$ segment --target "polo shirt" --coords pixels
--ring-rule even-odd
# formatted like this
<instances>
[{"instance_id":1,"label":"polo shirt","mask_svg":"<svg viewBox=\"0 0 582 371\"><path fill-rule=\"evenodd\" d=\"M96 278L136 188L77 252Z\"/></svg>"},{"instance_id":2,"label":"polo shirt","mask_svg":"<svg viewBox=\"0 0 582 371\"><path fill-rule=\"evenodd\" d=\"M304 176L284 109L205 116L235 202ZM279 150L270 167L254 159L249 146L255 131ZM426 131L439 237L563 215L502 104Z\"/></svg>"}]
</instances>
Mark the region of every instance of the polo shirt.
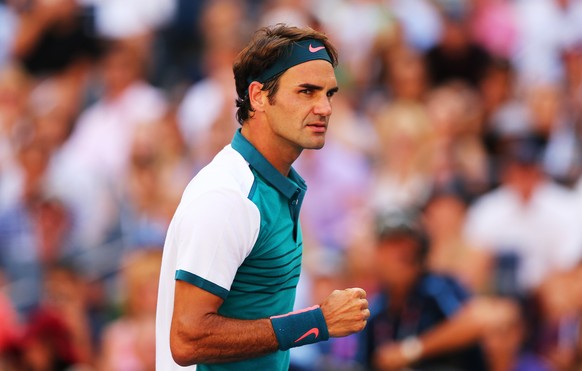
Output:
<instances>
[{"instance_id":1,"label":"polo shirt","mask_svg":"<svg viewBox=\"0 0 582 371\"><path fill-rule=\"evenodd\" d=\"M222 298L224 302L217 311L222 316L240 319L260 319L292 311L300 272L302 253L302 237L298 216L306 188L304 180L292 168L287 178L278 172L238 130L231 142L204 168L192 180L187 187L168 229L164 249L159 288L156 325L156 367L161 370L182 370L172 359L169 345L170 329L174 298L175 280L183 280ZM197 366L199 370L287 370L289 366L289 351L277 351L267 355L239 362ZM184 369L193 370L196 365Z\"/></svg>"}]
</instances>

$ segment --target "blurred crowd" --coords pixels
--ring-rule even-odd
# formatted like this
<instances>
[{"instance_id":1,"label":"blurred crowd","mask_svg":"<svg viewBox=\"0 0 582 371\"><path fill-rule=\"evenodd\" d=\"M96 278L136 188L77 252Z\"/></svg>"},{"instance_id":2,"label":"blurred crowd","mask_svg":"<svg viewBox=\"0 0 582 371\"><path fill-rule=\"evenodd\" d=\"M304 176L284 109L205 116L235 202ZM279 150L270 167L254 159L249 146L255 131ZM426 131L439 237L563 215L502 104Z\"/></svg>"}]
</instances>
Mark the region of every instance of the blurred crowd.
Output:
<instances>
[{"instance_id":1,"label":"blurred crowd","mask_svg":"<svg viewBox=\"0 0 582 371\"><path fill-rule=\"evenodd\" d=\"M0 0L0 370L153 370L156 291L165 232L185 185L232 137L236 128L232 61L257 27L279 23L311 27L325 32L339 49L340 63L336 73L340 85L324 150L304 152L295 167L309 185L302 212L304 263L297 299L298 308L317 303L334 289L356 286L367 289L373 316L364 334L292 350L292 367L298 370L350 370L415 368L433 370L582 370L582 0L149 0ZM415 338L427 341L421 360Z\"/></svg>"}]
</instances>

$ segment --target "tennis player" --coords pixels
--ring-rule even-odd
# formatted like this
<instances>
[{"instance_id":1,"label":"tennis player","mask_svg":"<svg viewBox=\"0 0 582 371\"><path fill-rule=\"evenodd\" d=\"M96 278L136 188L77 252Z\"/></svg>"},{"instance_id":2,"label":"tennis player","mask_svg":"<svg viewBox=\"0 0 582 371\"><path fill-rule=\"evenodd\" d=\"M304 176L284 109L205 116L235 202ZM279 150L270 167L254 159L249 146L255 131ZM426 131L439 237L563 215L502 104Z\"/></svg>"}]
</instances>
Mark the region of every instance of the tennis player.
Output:
<instances>
[{"instance_id":1,"label":"tennis player","mask_svg":"<svg viewBox=\"0 0 582 371\"><path fill-rule=\"evenodd\" d=\"M233 68L237 94L237 118L241 125L231 141L188 185L169 228L164 249L157 312L157 370L196 369L201 370L289 370L289 348L349 335L363 330L370 315L365 291L359 288L336 290L319 305L293 312L296 287L300 275L303 243L298 214L306 191L306 184L291 166L304 149L323 148L332 110L332 98L338 90L334 69L337 64L337 52L325 35L308 28L298 28L278 25L260 29L237 57Z\"/></svg>"}]
</instances>

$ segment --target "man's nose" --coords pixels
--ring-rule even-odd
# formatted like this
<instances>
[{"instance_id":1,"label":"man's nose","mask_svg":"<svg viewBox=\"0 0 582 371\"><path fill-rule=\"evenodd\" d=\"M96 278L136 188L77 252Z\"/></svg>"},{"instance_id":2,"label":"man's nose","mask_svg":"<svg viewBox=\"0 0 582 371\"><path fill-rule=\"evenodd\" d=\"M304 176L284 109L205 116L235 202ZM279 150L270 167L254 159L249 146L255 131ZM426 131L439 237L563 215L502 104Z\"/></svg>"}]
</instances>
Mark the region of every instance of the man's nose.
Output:
<instances>
[{"instance_id":1,"label":"man's nose","mask_svg":"<svg viewBox=\"0 0 582 371\"><path fill-rule=\"evenodd\" d=\"M314 108L314 114L326 117L331 115L332 111L331 101L329 97L325 96L324 96L320 99L319 99L315 107Z\"/></svg>"}]
</instances>

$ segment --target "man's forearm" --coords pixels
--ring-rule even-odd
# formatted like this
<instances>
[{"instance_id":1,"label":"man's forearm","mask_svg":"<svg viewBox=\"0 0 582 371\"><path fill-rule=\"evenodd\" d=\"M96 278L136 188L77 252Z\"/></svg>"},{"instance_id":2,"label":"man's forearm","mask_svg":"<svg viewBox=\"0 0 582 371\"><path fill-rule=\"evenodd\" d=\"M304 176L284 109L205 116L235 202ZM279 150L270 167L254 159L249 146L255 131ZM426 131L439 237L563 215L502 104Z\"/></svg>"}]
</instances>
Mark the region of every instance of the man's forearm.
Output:
<instances>
[{"instance_id":1,"label":"man's forearm","mask_svg":"<svg viewBox=\"0 0 582 371\"><path fill-rule=\"evenodd\" d=\"M468 320L466 316L462 315L458 317L453 317L449 320L437 326L420 337L422 345L422 357L428 357L459 349L472 344L478 340L481 333L481 328L479 324Z\"/></svg>"},{"instance_id":2,"label":"man's forearm","mask_svg":"<svg viewBox=\"0 0 582 371\"><path fill-rule=\"evenodd\" d=\"M182 366L200 363L213 363L232 362L264 355L275 351L279 348L270 319L248 320L233 319L214 314L207 314L202 322L196 325L196 330L192 331L192 322L180 321L176 323L178 327L171 338L171 348L175 361Z\"/></svg>"}]
</instances>

